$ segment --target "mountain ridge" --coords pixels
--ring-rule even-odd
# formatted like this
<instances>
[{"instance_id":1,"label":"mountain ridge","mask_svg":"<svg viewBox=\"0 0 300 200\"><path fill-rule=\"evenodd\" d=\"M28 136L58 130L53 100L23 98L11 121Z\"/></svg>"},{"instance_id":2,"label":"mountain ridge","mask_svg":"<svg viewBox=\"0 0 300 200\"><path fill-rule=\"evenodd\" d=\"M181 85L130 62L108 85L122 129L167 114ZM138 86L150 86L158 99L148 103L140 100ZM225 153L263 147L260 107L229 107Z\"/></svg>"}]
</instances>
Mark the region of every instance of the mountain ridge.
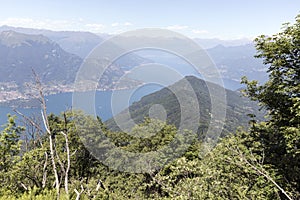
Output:
<instances>
[{"instance_id":1,"label":"mountain ridge","mask_svg":"<svg viewBox=\"0 0 300 200\"><path fill-rule=\"evenodd\" d=\"M213 116L211 116L211 101L208 86L216 90L221 89L221 86L213 83L209 83L193 76L188 76L183 79L168 87L143 97L140 101L134 102L131 106L120 113L113 118L108 120L105 122L110 129L114 131L120 131L119 125L129 130L130 130L129 118L125 113L130 112L130 118L137 124L141 123L145 117L150 117L149 113L152 106L157 104L163 106L166 112L167 119L167 123L173 124L178 127L182 123L192 124L197 123L200 129L198 129L199 132L204 131L202 129L207 129L210 120L215 120ZM262 120L263 112L261 112L255 102L252 102L244 97L242 97L240 93L226 89L226 98L227 102L226 109L226 119L223 133L235 131L238 126L247 125L250 118L246 114L253 114L257 115L258 119ZM184 87L185 81L188 81L196 94L200 110L200 121L194 121L196 117L192 116L188 117L186 121L181 122L181 108L175 94L171 93L175 88L185 96L188 103L190 96L188 90L186 93ZM118 122L118 126L116 123L115 118ZM170 90L167 88L173 88Z\"/></svg>"},{"instance_id":2,"label":"mountain ridge","mask_svg":"<svg viewBox=\"0 0 300 200\"><path fill-rule=\"evenodd\" d=\"M58 44L66 51L70 53L76 54L82 58L85 58L91 50L97 46L97 45L103 41L103 40L104 39L97 35L90 32L84 31L55 31L44 29L23 28L23 27L1 26L0 28L0 32L2 31L6 31L11 30L17 32L26 34L43 35L47 37L52 40Z\"/></svg>"},{"instance_id":3,"label":"mountain ridge","mask_svg":"<svg viewBox=\"0 0 300 200\"><path fill-rule=\"evenodd\" d=\"M32 35L14 32L15 31L5 31L0 34L0 58L1 82L15 81L19 84L23 84L25 82L30 82L32 75L31 69L33 69L40 77L44 82L54 81L69 82L73 81L71 76L79 67L82 61L83 60L74 54L71 54L65 51L56 43L44 36L40 35Z\"/></svg>"}]
</instances>

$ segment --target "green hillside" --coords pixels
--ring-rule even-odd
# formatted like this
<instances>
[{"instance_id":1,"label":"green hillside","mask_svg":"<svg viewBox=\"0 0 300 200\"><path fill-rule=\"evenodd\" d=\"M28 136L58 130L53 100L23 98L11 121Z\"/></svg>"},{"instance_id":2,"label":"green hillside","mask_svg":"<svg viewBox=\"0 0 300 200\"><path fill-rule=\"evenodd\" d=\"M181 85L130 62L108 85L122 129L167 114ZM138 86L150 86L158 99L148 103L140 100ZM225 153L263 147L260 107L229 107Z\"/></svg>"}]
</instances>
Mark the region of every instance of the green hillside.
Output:
<instances>
[{"instance_id":1,"label":"green hillside","mask_svg":"<svg viewBox=\"0 0 300 200\"><path fill-rule=\"evenodd\" d=\"M149 109L154 105L158 104L164 107L167 115L167 123L173 124L178 128L181 121L181 109L178 100L173 92L176 88L187 100L192 96L184 87L185 81L181 80L167 88L165 88L144 97L139 101L134 103L128 108L129 110L131 119L137 124L141 123L145 117L149 117ZM262 119L262 114L255 102L251 102L246 98L242 97L241 93L229 90L225 90L227 103L226 110L226 119L223 133L235 131L238 126L247 126L249 119L248 114L255 114L260 119ZM207 84L205 81L192 76L184 77L190 84L197 97L197 102L199 103L200 117L200 121L195 121L194 116L191 116L182 123L189 124L193 124L198 123L199 125L198 133L203 132L203 129L206 129L211 119L211 99ZM129 121L127 113L128 109L116 116L122 127L130 128L128 122ZM106 123L111 130L118 131L119 129L114 119L109 119ZM220 86L210 83L209 82L210 88L220 89Z\"/></svg>"}]
</instances>

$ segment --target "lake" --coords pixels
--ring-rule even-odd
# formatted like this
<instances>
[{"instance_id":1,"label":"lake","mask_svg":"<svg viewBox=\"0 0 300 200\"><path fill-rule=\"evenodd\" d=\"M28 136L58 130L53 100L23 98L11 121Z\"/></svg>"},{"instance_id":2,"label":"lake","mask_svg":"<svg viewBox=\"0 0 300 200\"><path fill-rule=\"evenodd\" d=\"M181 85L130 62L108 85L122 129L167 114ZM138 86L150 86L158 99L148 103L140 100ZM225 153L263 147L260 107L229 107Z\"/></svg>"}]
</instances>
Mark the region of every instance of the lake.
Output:
<instances>
[{"instance_id":1,"label":"lake","mask_svg":"<svg viewBox=\"0 0 300 200\"><path fill-rule=\"evenodd\" d=\"M118 98L113 100L114 113L116 114L126 108L134 102L138 101L144 96L159 90L163 87L153 84L149 84L144 86L140 87L135 91L131 90L125 90L115 91L115 95L117 93ZM58 114L71 108L72 106L72 93L60 93L58 94L46 96L47 110L48 114L51 113ZM95 109L98 116L104 121L112 117L113 117L112 106L112 97L113 91L97 91L95 97ZM10 113L15 116L16 114L11 107L4 106L0 106L0 125L5 124L7 120L7 114ZM18 108L16 109L24 114L24 115L29 116L36 115L40 115L40 108ZM130 93L132 93L131 98L130 96L129 103L126 97ZM21 117L18 117L18 122Z\"/></svg>"}]
</instances>

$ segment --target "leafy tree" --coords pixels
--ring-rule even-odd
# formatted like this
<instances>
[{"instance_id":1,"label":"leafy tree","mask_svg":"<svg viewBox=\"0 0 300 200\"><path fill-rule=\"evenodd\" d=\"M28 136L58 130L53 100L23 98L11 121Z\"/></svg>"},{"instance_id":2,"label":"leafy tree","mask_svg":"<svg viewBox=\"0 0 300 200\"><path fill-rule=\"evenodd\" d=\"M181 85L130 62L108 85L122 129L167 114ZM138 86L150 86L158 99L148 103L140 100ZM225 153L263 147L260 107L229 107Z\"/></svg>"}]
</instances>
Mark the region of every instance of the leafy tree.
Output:
<instances>
[{"instance_id":1,"label":"leafy tree","mask_svg":"<svg viewBox=\"0 0 300 200\"><path fill-rule=\"evenodd\" d=\"M278 180L276 170L272 169L271 166L262 165L263 158L258 155L252 153L254 148L250 149L243 144L249 137L249 132L240 131L235 135L231 135L224 138L220 142L213 150L203 157L199 155L190 159L189 155L194 154L202 149L202 143L197 143L182 157L167 166L152 178L152 182L146 185L151 189L150 198L181 199L279 199L279 195L280 187L276 186Z\"/></svg>"},{"instance_id":2,"label":"leafy tree","mask_svg":"<svg viewBox=\"0 0 300 200\"><path fill-rule=\"evenodd\" d=\"M7 189L13 192L17 186L15 186L14 182L14 178L11 172L12 169L15 165L20 159L21 142L20 138L21 134L24 130L24 128L16 125L15 120L15 116L8 115L8 121L6 125L4 125L4 130L0 132L0 189L0 195L2 191L2 189Z\"/></svg>"},{"instance_id":3,"label":"leafy tree","mask_svg":"<svg viewBox=\"0 0 300 200\"><path fill-rule=\"evenodd\" d=\"M242 83L247 84L246 95L254 100L259 102L261 106L268 111L267 122L255 123L251 131L254 139L261 144L259 147L265 155L265 163L273 165L278 171L282 178L281 183L287 188L293 188L296 198L300 198L300 15L297 15L295 24L285 24L282 32L271 36L262 35L255 40L258 53L256 57L263 58L264 62L268 67L269 79L265 84L259 86L257 81L249 81L244 77Z\"/></svg>"}]
</instances>

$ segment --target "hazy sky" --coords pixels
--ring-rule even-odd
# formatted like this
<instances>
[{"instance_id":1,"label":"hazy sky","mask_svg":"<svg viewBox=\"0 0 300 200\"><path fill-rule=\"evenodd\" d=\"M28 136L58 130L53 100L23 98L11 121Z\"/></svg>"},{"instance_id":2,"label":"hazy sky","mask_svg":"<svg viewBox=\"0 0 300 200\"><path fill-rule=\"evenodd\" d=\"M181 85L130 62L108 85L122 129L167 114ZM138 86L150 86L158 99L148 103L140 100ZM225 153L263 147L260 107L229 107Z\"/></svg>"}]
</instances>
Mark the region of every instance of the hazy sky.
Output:
<instances>
[{"instance_id":1,"label":"hazy sky","mask_svg":"<svg viewBox=\"0 0 300 200\"><path fill-rule=\"evenodd\" d=\"M184 34L191 37L208 38L234 39L243 37L252 38L261 34L273 34L279 31L283 22L293 22L296 15L300 13L300 0L89 0L8 0L0 0L0 25L6 25L57 30L74 30L89 31L97 33L117 33L138 28L156 27L163 28L167 28Z\"/></svg>"}]
</instances>

